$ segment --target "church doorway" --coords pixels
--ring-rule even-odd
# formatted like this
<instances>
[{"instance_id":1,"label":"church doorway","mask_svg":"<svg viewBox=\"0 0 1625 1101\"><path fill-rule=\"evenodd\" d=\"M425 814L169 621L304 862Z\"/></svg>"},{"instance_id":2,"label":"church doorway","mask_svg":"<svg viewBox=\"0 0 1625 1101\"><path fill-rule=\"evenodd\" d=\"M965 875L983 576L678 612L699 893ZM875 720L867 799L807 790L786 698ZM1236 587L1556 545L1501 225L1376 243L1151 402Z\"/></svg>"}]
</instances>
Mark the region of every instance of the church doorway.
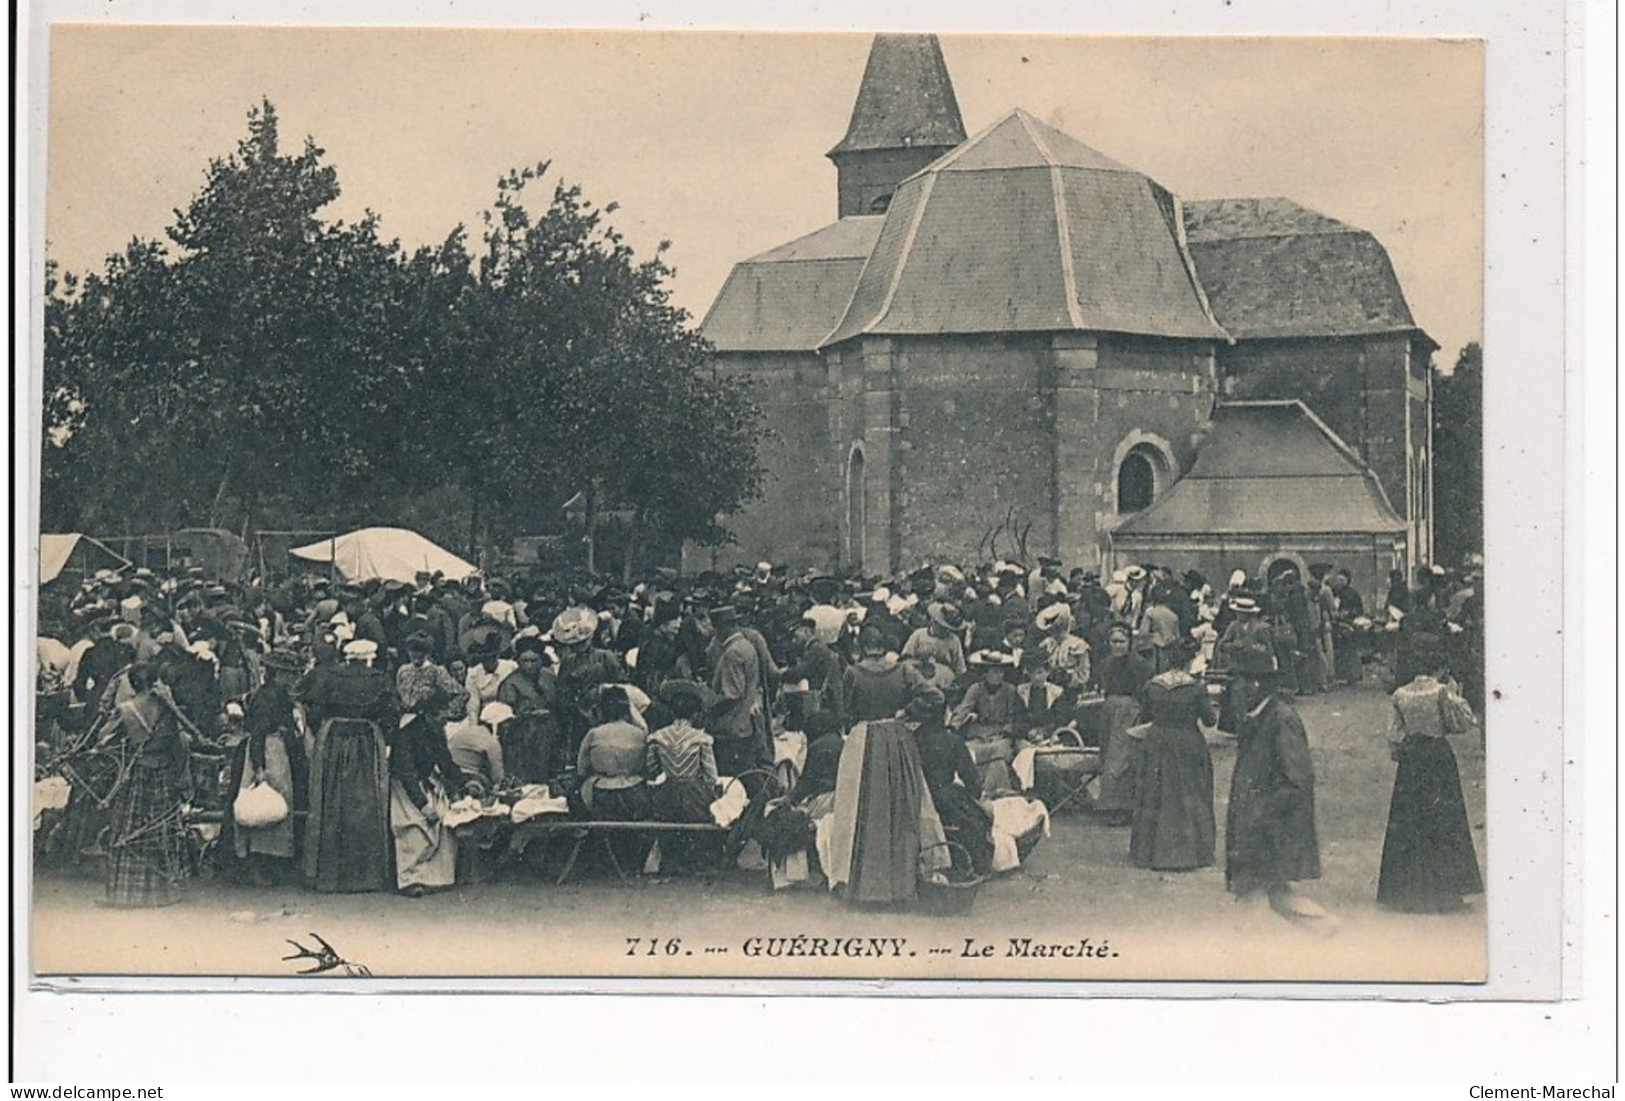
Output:
<instances>
[{"instance_id":1,"label":"church doorway","mask_svg":"<svg viewBox=\"0 0 1625 1101\"><path fill-rule=\"evenodd\" d=\"M847 537L846 558L848 567L860 573L864 570L865 554L865 539L867 523L867 506L864 471L865 462L862 448L854 446L849 457L846 491L847 511Z\"/></svg>"}]
</instances>

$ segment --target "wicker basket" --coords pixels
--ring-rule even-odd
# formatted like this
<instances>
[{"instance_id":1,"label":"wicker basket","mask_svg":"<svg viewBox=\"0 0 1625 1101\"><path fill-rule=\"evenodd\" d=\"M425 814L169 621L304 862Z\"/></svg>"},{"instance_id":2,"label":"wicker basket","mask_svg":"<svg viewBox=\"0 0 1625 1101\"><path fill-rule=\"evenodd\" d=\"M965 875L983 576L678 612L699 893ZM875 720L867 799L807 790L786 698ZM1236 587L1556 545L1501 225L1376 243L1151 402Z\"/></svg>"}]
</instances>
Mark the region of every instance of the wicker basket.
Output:
<instances>
[{"instance_id":1,"label":"wicker basket","mask_svg":"<svg viewBox=\"0 0 1625 1101\"><path fill-rule=\"evenodd\" d=\"M940 872L946 882L940 882L927 876L923 867L923 855L935 848L945 847L963 854L966 868L970 868L972 864L969 853L955 842L947 841L923 848L921 852L922 865L918 879L917 907L921 912L938 916L966 915L971 910L980 886L984 878L973 871L962 871L952 866Z\"/></svg>"}]
</instances>

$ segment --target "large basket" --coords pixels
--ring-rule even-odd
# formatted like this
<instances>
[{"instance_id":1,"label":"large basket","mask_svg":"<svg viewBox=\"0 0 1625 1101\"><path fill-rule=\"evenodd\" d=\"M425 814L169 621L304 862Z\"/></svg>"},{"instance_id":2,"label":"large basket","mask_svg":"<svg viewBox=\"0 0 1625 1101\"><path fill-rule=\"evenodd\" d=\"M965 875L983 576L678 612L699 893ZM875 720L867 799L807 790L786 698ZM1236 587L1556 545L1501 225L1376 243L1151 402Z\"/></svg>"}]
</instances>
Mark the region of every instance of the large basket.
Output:
<instances>
[{"instance_id":1,"label":"large basket","mask_svg":"<svg viewBox=\"0 0 1625 1101\"><path fill-rule=\"evenodd\" d=\"M966 868L972 868L969 852L955 842L947 841L923 848L921 852L922 866L918 878L917 907L920 912L938 916L964 915L970 912L983 878L973 871L962 871L952 866L940 872L943 883L928 877L923 870L923 855L935 848L944 847L958 851L964 855Z\"/></svg>"},{"instance_id":2,"label":"large basket","mask_svg":"<svg viewBox=\"0 0 1625 1101\"><path fill-rule=\"evenodd\" d=\"M1034 766L1036 773L1057 776L1065 780L1074 780L1086 773L1092 776L1100 771L1100 749L1085 744L1080 733L1070 728L1063 728L1058 731L1055 744L1039 748L1035 755Z\"/></svg>"}]
</instances>

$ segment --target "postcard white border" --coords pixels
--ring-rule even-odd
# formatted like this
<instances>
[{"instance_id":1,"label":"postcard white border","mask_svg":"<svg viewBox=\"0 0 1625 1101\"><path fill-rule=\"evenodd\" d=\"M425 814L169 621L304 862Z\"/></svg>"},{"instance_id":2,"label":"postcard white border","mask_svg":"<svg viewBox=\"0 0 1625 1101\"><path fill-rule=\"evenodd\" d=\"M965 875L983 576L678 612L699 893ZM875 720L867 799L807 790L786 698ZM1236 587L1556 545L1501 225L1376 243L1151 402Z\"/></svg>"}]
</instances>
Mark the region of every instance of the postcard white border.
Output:
<instances>
[{"instance_id":1,"label":"postcard white border","mask_svg":"<svg viewBox=\"0 0 1625 1101\"><path fill-rule=\"evenodd\" d=\"M1605 360L1613 344L1594 293L1609 271L1587 253L1587 313L1580 312L1579 255L1564 256L1564 234L1613 237L1609 178L1576 177L1578 139L1612 159L1612 128L1577 125L1578 61L1612 61L1607 7L1538 0L1487 13L1479 3L1303 3L1225 0L1152 11L1112 2L1001 6L996 21L982 4L659 4L379 3L282 4L67 0L20 9L17 211L32 243L43 240L42 207L27 200L43 188L44 27L47 19L166 22L516 25L1209 34L1422 34L1487 38L1486 349L1498 367L1486 376L1491 686L1504 690L1491 730L1528 732L1519 743L1508 735L1489 772L1494 877L1516 880L1491 909L1491 982L1484 989L1167 984L1158 995L1336 998L1317 1002L1097 1001L1101 994L1152 994L1144 984L1090 985L1088 1001L1007 1002L1020 984L704 984L726 998L666 995L699 983L642 983L649 996L549 998L540 1004L464 996L426 998L231 996L233 1032L256 1037L269 1055L296 1014L302 1034L351 1036L345 1051L257 1061L270 1077L387 1078L408 1068L360 1059L357 1053L398 1051L409 1021L456 1022L430 1066L479 1078L535 1074L524 1047L476 1040L480 1027L510 1038L519 1017L565 1051L598 1035L637 1033L661 1052L687 1052L700 1037L725 1038L729 1062L707 1068L720 1076L795 1073L789 1036L837 1036L861 1054L881 1027L890 1047L932 1053L917 1061L868 1063L884 1076L969 1078L1078 1073L1066 1035L1091 1035L1088 1077L1168 1075L1169 1067L1143 1062L1162 1037L1179 1036L1179 1063L1191 1076L1332 1078L1473 1076L1541 1063L1559 1052L1601 1069L1607 1058L1572 1040L1573 1022L1613 996L1614 784L1612 632L1597 622L1612 605L1613 382ZM173 1028L219 1036L219 995L150 995L116 984L128 993L63 997L28 992L19 973L17 1049L23 1078L166 1078L176 1075ZM38 389L32 379L17 397L31 430L15 442L14 567L31 576ZM998 1020L1024 1023L1019 1068L958 1057L944 1039ZM26 252L13 257L17 362L38 363L38 337L29 323L39 262ZM230 1044L188 1056L185 1076L233 1080L242 1067ZM1448 1007L1371 1001L1396 997L1570 998L1567 1002ZM1277 1066L1237 1064L1237 1030L1271 1035ZM890 999L801 997L809 992L931 994L909 1003L905 1030ZM651 1054L643 1066L604 1065L605 1073L671 1075L676 1061ZM13 685L30 685L29 646L14 646ZM1611 89L1593 68L1584 89L1589 113ZM621 990L624 984L572 982L526 988ZM16 601L13 621L26 642L29 607ZM1565 62L1570 66L1567 126L1563 96ZM1568 716L1566 740L1557 741L1558 715Z\"/></svg>"}]
</instances>

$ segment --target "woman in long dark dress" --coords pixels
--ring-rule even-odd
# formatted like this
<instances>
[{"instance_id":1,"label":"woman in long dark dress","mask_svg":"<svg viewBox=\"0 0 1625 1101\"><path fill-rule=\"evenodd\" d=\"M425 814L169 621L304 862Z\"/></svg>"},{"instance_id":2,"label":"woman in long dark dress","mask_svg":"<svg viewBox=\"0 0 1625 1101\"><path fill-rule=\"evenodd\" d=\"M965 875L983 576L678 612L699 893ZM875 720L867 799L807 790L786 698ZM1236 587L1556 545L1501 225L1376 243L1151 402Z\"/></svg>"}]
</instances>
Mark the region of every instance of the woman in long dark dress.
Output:
<instances>
[{"instance_id":1,"label":"woman in long dark dress","mask_svg":"<svg viewBox=\"0 0 1625 1101\"><path fill-rule=\"evenodd\" d=\"M189 749L170 702L162 698L159 674L152 665L136 665L127 672L133 697L115 706L104 740L124 738L135 758L112 804L106 904L117 907L158 907L178 902L187 872L185 827L181 808L189 799L192 784L189 767Z\"/></svg>"},{"instance_id":2,"label":"woman in long dark dress","mask_svg":"<svg viewBox=\"0 0 1625 1101\"><path fill-rule=\"evenodd\" d=\"M981 775L964 738L945 723L945 696L932 685L918 687L905 712L905 720L918 724L914 731L925 783L947 839L963 848L965 856L953 851L954 865L961 865L968 855L970 869L979 874L987 874L993 862L992 818L979 802L982 792Z\"/></svg>"},{"instance_id":3,"label":"woman in long dark dress","mask_svg":"<svg viewBox=\"0 0 1625 1101\"><path fill-rule=\"evenodd\" d=\"M1483 886L1462 793L1456 757L1446 737L1473 729L1473 713L1445 677L1443 662L1435 658L1428 670L1394 692L1389 738L1392 756L1398 762L1380 868L1377 897L1380 905L1405 912L1444 913L1463 908L1463 896L1482 893Z\"/></svg>"},{"instance_id":4,"label":"woman in long dark dress","mask_svg":"<svg viewBox=\"0 0 1625 1101\"><path fill-rule=\"evenodd\" d=\"M390 825L390 791L385 735L395 710L395 694L388 676L371 666L378 648L371 640L353 640L344 646L344 664L319 665L312 674L302 700L317 732L310 772L310 809L303 856L305 875L315 890L327 892L363 892L389 889L393 847Z\"/></svg>"},{"instance_id":5,"label":"woman in long dark dress","mask_svg":"<svg viewBox=\"0 0 1625 1101\"><path fill-rule=\"evenodd\" d=\"M1151 679L1144 688L1145 707L1150 726L1144 738L1135 811L1129 849L1130 859L1137 867L1172 871L1208 867L1214 862L1216 837L1213 765L1209 749L1199 723L1216 724L1217 714L1203 682L1180 670L1170 670Z\"/></svg>"},{"instance_id":6,"label":"woman in long dark dress","mask_svg":"<svg viewBox=\"0 0 1625 1101\"><path fill-rule=\"evenodd\" d=\"M1135 810L1136 776L1141 746L1126 732L1141 719L1143 689L1154 673L1151 663L1132 651L1133 633L1126 623L1113 625L1108 635L1110 652L1099 667L1099 682L1105 697L1104 709L1105 725L1101 775L1094 807L1108 825L1130 825Z\"/></svg>"}]
</instances>

